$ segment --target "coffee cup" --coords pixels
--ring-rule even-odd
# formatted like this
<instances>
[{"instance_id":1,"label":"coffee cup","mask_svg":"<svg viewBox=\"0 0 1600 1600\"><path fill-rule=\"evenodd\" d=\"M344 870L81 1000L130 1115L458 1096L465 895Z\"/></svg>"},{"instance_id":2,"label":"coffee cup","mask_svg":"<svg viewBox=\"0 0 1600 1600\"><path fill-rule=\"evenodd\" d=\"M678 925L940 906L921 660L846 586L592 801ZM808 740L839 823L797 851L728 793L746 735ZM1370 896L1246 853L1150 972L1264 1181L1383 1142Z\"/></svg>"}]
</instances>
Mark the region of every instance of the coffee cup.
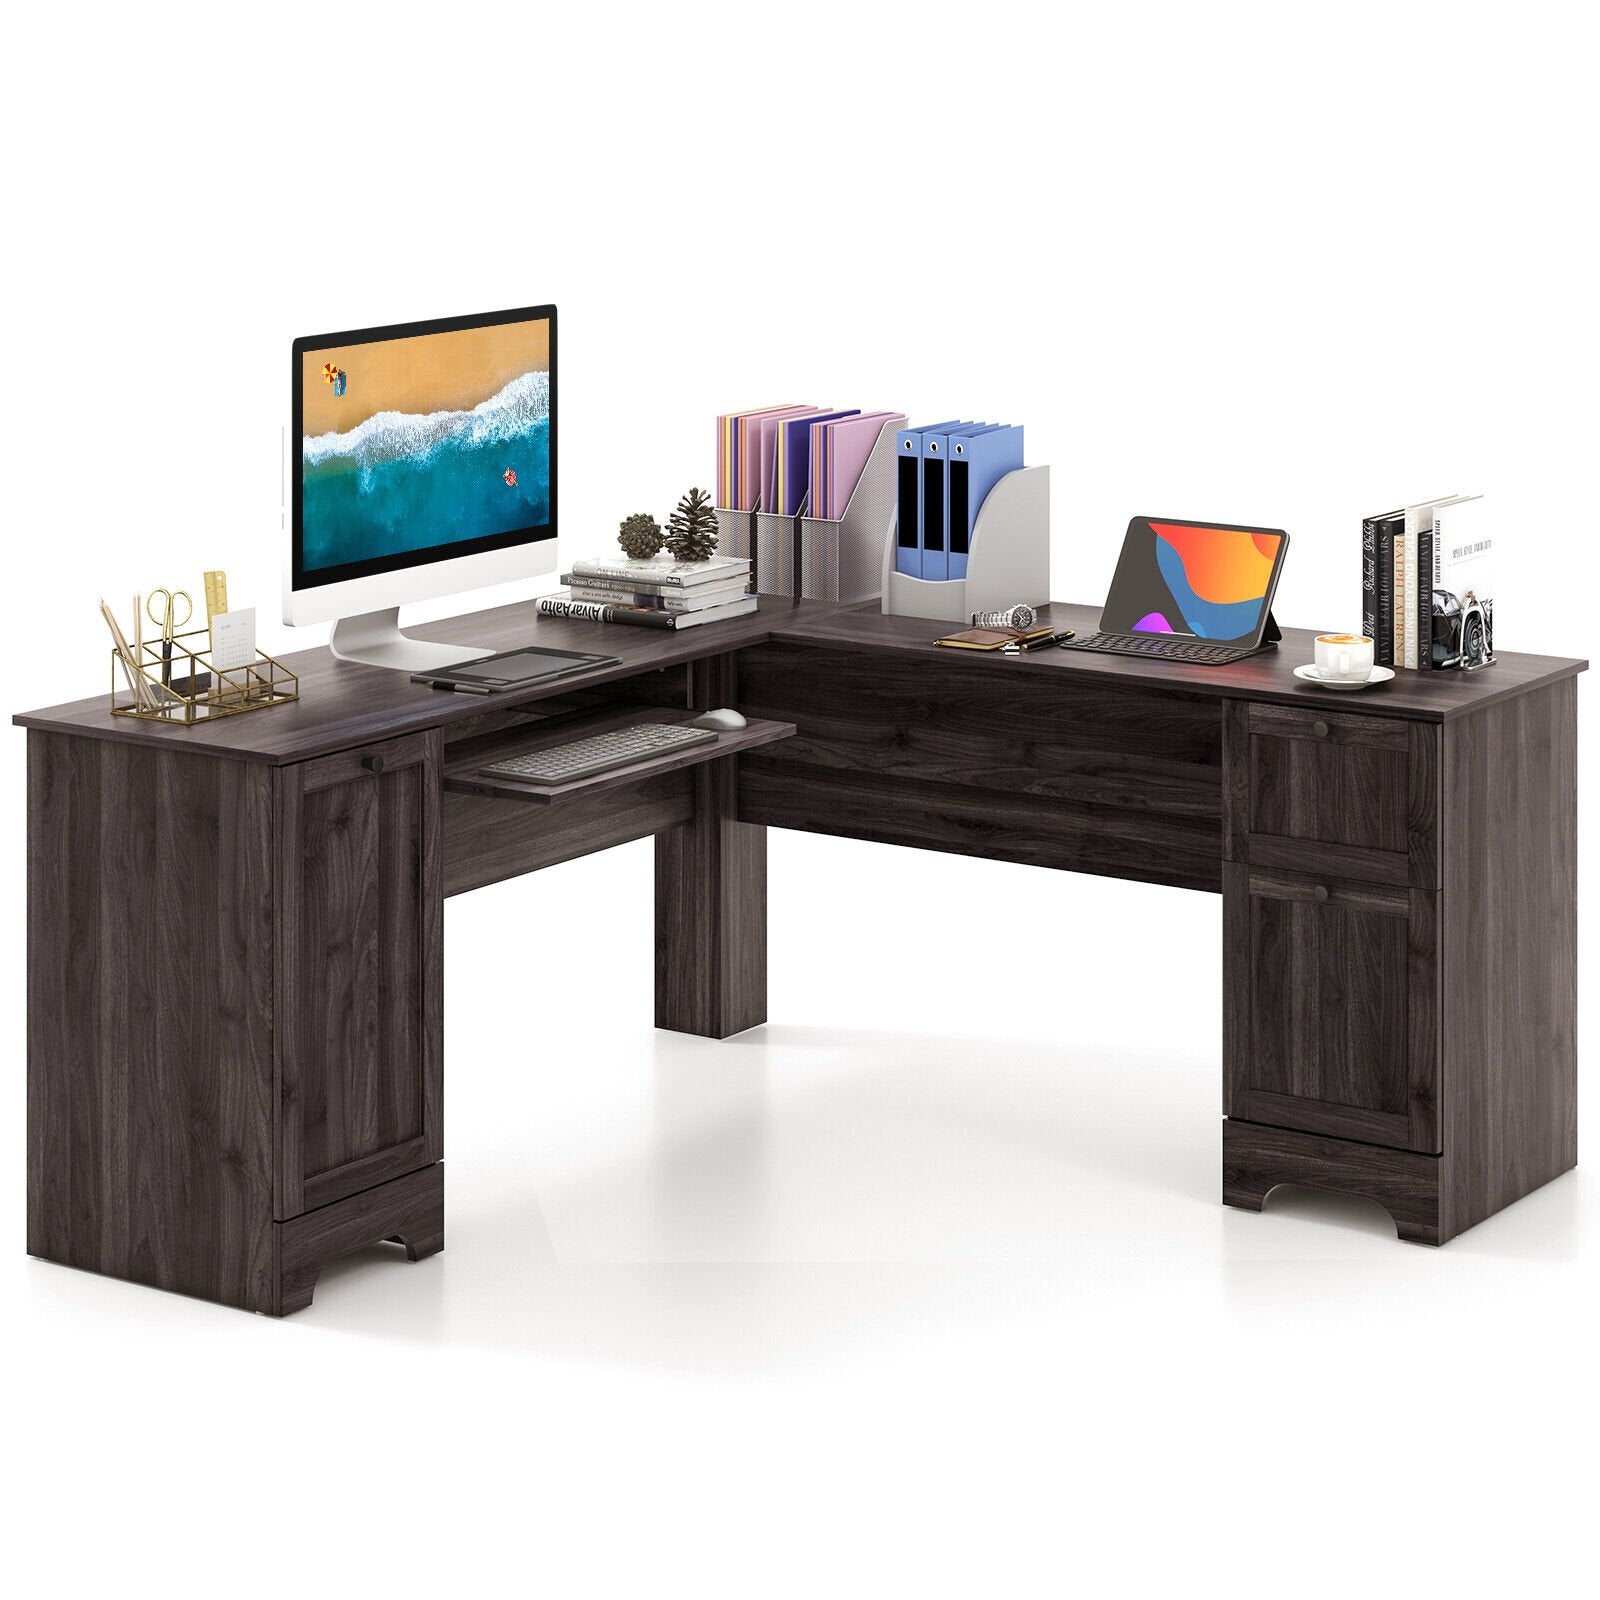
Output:
<instances>
[{"instance_id":1,"label":"coffee cup","mask_svg":"<svg viewBox=\"0 0 1600 1600\"><path fill-rule=\"evenodd\" d=\"M1315 642L1315 662L1322 676L1335 681L1364 681L1371 676L1374 663L1374 646L1371 637L1346 634L1317 635Z\"/></svg>"}]
</instances>

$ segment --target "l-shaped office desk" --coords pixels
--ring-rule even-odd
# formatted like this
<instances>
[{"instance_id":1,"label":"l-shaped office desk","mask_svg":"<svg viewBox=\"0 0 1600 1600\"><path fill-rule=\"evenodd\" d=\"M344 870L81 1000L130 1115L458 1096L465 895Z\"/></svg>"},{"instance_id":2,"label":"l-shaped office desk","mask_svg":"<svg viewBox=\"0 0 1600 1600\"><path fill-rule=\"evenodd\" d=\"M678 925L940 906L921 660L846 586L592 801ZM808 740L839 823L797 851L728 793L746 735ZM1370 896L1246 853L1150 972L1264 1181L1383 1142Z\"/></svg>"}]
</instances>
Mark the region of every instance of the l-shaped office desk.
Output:
<instances>
[{"instance_id":1,"label":"l-shaped office desk","mask_svg":"<svg viewBox=\"0 0 1600 1600\"><path fill-rule=\"evenodd\" d=\"M1585 661L1510 654L1482 673L1412 674L1358 697L1305 687L1291 676L1312 636L1289 630L1279 651L1222 669L1052 650L1009 659L933 648L942 625L854 606L764 598L754 616L677 633L538 619L529 603L431 626L442 638L608 652L620 665L492 700L442 694L318 650L289 658L303 686L299 703L183 730L112 718L100 698L17 716L28 732L28 1250L37 1257L277 1315L306 1306L327 1260L386 1239L417 1259L443 1247L443 898L647 835L654 844L657 1026L722 1039L766 1018L766 828L779 826L1222 894L1223 1202L1254 1209L1282 1182L1318 1186L1378 1200L1406 1239L1440 1244L1576 1164L1576 677ZM715 746L600 775L551 795L477 777L485 762L608 725L726 705L750 720ZM1087 630L1095 612L1057 604L1047 619Z\"/></svg>"}]
</instances>

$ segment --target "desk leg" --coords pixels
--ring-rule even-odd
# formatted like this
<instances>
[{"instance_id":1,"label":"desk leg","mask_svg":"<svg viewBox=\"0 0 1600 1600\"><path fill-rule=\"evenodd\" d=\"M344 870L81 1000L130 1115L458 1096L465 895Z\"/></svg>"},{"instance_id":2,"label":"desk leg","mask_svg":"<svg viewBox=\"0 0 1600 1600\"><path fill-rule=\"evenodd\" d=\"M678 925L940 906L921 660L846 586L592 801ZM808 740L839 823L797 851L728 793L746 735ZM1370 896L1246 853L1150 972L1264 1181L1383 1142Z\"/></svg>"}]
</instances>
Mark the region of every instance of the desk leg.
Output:
<instances>
[{"instance_id":1,"label":"desk leg","mask_svg":"<svg viewBox=\"0 0 1600 1600\"><path fill-rule=\"evenodd\" d=\"M656 834L655 898L656 942L656 1026L720 1039L766 1021L766 828L732 821L734 782L730 761L703 764L695 770L695 815L692 821Z\"/></svg>"},{"instance_id":2,"label":"desk leg","mask_svg":"<svg viewBox=\"0 0 1600 1600\"><path fill-rule=\"evenodd\" d=\"M695 803L693 820L656 834L655 898L656 942L656 1026L721 1039L766 1021L766 828L735 821L736 757L693 768ZM690 698L699 709L737 704L732 657L695 664Z\"/></svg>"}]
</instances>

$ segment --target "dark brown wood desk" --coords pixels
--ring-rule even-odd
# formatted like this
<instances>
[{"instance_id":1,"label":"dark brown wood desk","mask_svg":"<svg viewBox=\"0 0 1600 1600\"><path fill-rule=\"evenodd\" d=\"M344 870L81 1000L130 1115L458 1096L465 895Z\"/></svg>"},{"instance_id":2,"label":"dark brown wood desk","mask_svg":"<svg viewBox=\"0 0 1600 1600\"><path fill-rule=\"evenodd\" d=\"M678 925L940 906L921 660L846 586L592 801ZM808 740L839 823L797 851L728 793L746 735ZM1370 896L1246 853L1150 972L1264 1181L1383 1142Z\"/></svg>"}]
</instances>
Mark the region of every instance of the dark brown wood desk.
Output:
<instances>
[{"instance_id":1,"label":"dark brown wood desk","mask_svg":"<svg viewBox=\"0 0 1600 1600\"><path fill-rule=\"evenodd\" d=\"M316 650L288 659L303 680L299 704L185 730L111 719L99 698L17 716L29 732L28 1250L40 1257L279 1315L307 1304L326 1260L384 1238L425 1256L443 1245L442 899L641 836L656 838L656 1023L721 1038L765 1020L765 828L786 827L1218 892L1223 896L1224 1202L1257 1208L1278 1183L1308 1183L1378 1199L1406 1238L1438 1244L1576 1164L1576 679L1584 661L1511 655L1481 674L1409 675L1359 696L1307 689L1291 676L1311 637L1291 629L1277 654L1217 670L1053 651L1009 659L933 649L940 625L853 607L765 599L756 616L668 634L539 619L524 605L430 626L430 633L506 647L531 642L615 653L618 667L492 701L441 694ZM655 763L537 803L487 788L473 775L486 761L616 719L733 704L751 723L700 764ZM1049 618L1085 630L1095 613L1058 604Z\"/></svg>"}]
</instances>

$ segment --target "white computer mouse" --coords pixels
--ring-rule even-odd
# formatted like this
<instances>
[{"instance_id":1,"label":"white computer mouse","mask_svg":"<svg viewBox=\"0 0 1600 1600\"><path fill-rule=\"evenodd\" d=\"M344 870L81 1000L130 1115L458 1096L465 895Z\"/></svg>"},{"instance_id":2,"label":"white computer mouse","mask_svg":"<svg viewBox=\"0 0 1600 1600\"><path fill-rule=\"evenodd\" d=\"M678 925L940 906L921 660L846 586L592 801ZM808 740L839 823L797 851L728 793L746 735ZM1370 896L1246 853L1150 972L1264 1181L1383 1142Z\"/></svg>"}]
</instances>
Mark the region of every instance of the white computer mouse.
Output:
<instances>
[{"instance_id":1,"label":"white computer mouse","mask_svg":"<svg viewBox=\"0 0 1600 1600\"><path fill-rule=\"evenodd\" d=\"M708 711L694 719L692 726L699 728L720 731L734 731L747 727L747 719L737 711L730 708L721 708Z\"/></svg>"}]
</instances>

